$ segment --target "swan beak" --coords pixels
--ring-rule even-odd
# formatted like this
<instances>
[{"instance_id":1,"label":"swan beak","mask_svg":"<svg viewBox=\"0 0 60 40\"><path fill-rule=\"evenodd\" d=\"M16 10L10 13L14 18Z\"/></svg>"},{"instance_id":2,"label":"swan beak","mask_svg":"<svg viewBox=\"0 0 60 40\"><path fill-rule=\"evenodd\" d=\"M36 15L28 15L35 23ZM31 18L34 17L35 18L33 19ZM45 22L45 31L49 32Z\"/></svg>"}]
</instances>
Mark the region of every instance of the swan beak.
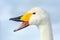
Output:
<instances>
[{"instance_id":1,"label":"swan beak","mask_svg":"<svg viewBox=\"0 0 60 40\"><path fill-rule=\"evenodd\" d=\"M32 13L28 12L23 15L18 17L12 18L9 19L11 20L19 22L22 22L22 24L16 29L13 31L15 32L22 29L27 27L29 24L29 20L32 15Z\"/></svg>"}]
</instances>

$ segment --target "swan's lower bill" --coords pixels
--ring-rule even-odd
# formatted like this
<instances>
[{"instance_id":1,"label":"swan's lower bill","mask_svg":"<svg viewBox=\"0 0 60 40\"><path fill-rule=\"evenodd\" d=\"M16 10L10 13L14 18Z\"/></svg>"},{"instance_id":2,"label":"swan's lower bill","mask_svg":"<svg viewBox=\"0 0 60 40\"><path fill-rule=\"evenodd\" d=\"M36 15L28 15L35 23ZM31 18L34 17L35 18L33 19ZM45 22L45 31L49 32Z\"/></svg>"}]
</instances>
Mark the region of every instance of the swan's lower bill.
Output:
<instances>
[{"instance_id":1,"label":"swan's lower bill","mask_svg":"<svg viewBox=\"0 0 60 40\"><path fill-rule=\"evenodd\" d=\"M24 22L16 29L13 31L15 32L22 29L27 27L29 25L27 21L25 22Z\"/></svg>"}]
</instances>

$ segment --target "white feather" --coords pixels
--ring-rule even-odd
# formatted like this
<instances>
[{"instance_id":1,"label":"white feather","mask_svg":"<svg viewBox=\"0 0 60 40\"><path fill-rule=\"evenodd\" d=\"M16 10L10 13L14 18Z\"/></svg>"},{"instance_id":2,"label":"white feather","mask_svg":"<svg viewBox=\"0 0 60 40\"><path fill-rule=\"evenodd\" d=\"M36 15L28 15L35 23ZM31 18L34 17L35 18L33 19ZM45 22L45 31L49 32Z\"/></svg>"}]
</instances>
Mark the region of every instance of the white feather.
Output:
<instances>
[{"instance_id":1,"label":"white feather","mask_svg":"<svg viewBox=\"0 0 60 40\"><path fill-rule=\"evenodd\" d=\"M32 9L28 12L33 12L31 13L35 12L37 14L33 14L30 19L29 22L31 25L37 25L40 31L40 36L41 38L39 39L44 40L53 40L52 36L52 32L51 28L50 21L49 17L46 11L41 8L37 7Z\"/></svg>"}]
</instances>

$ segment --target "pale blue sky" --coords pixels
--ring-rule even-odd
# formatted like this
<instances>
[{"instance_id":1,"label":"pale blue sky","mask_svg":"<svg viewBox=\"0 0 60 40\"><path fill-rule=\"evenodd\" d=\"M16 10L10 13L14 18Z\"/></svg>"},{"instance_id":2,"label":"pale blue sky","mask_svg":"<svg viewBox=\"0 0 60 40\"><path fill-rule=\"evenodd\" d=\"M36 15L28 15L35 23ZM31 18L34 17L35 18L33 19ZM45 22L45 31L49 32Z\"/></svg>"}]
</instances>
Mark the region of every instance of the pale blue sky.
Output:
<instances>
[{"instance_id":1,"label":"pale blue sky","mask_svg":"<svg viewBox=\"0 0 60 40\"><path fill-rule=\"evenodd\" d=\"M19 22L9 21L9 18L19 16L23 14L29 10L30 8L37 7L41 7L47 11L50 16L51 20L52 27L53 31L53 36L54 40L60 40L60 0L0 0L0 33L1 37L0 35L0 40L39 40L39 32L36 26L32 25L26 28L15 33L16 32L13 32L14 29L18 27L21 23Z\"/></svg>"}]
</instances>

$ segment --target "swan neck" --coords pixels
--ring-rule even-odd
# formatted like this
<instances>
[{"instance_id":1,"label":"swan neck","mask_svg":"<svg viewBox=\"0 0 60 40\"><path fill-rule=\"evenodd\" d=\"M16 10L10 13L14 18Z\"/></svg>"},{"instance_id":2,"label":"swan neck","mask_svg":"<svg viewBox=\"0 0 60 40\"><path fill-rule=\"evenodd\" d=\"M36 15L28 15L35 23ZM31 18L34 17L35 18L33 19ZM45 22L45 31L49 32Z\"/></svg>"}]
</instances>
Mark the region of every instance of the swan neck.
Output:
<instances>
[{"instance_id":1,"label":"swan neck","mask_svg":"<svg viewBox=\"0 0 60 40\"><path fill-rule=\"evenodd\" d=\"M52 35L52 29L50 25L51 24L47 24L45 25L39 25L40 37L41 40L53 40Z\"/></svg>"}]
</instances>

